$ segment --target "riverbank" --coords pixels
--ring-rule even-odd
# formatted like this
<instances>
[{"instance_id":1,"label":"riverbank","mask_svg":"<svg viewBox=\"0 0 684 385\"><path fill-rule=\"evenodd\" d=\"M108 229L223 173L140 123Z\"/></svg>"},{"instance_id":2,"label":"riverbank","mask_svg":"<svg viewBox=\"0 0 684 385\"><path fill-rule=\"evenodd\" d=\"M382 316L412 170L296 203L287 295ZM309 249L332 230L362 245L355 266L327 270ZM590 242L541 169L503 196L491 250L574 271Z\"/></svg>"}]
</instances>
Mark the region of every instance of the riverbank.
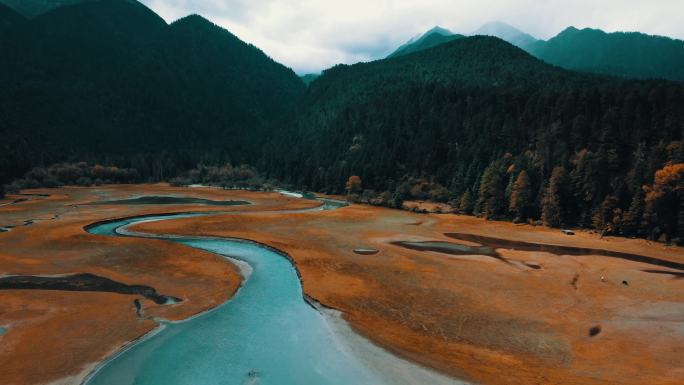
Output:
<instances>
[{"instance_id":1,"label":"riverbank","mask_svg":"<svg viewBox=\"0 0 684 385\"><path fill-rule=\"evenodd\" d=\"M259 194L236 192L226 194L220 190L196 188L190 189L174 188L164 185L142 185L138 186L106 186L95 188L67 188L31 191L51 195L0 207L0 226L13 226L11 232L0 233L0 275L52 276L56 275L93 274L124 284L149 286L166 295L181 298L182 302L172 305L159 305L141 296L112 293L35 290L0 290L0 325L8 330L0 338L0 383L9 384L79 383L89 369L128 343L152 331L158 324L151 319L157 317L173 320L182 320L222 304L231 297L241 284L242 278L237 268L219 256L180 245L161 241L103 237L87 234L83 228L93 222L122 217L170 212L279 210L283 208L300 209L314 206L319 203L283 197L278 194ZM90 205L97 201L125 199L140 195L187 196L212 200L249 200L252 205L223 207L193 204L171 205ZM145 314L141 319L137 317L134 299L139 299ZM36 346L41 346L40 354L36 354Z\"/></svg>"},{"instance_id":2,"label":"riverbank","mask_svg":"<svg viewBox=\"0 0 684 385\"><path fill-rule=\"evenodd\" d=\"M352 328L375 343L396 354L455 377L486 384L674 384L684 379L684 366L678 361L684 341L684 332L679 326L684 319L684 281L677 278L678 270L643 261L667 261L666 266L679 266L683 261L682 249L638 240L597 236L583 232L571 237L556 230L452 215L420 215L396 210L354 205L333 212L231 217L219 216L198 220L193 218L138 225L132 230L158 233L240 237L264 243L290 254L300 270L306 294L342 312ZM458 255L430 250L413 250L402 247L401 242L437 242L487 246L449 237L455 233L567 247L535 250L497 249L498 259L485 255ZM377 249L378 255L359 255L353 251L359 248ZM562 250L589 249L589 255L566 255ZM648 256L641 261L613 257L622 254ZM613 251L595 256L596 250Z\"/></svg>"},{"instance_id":3,"label":"riverbank","mask_svg":"<svg viewBox=\"0 0 684 385\"><path fill-rule=\"evenodd\" d=\"M153 218L142 218L89 226L89 232L106 235L162 238L220 254L239 266L246 261L252 266L240 290L231 300L211 311L189 320L169 324L102 364L91 379L94 384L113 384L132 383L133 378L146 377L165 384L187 384L188 368L195 368L202 373L202 383L211 384L227 377L238 383L246 374L253 380L261 379L265 383L288 384L347 384L351 383L404 385L419 384L464 385L466 384L402 359L374 345L353 331L336 311L326 308L302 293L300 276L292 257L268 246L245 240L199 237L195 239L162 236L132 232L126 229L140 223L175 219L165 216ZM176 364L181 362L186 369L174 371ZM167 361L160 365L156 356L165 357ZM154 346L154 354L145 346ZM207 346L205 341L212 341L212 346ZM189 350L197 353L189 355ZM269 347L264 351L260 347Z\"/></svg>"},{"instance_id":4,"label":"riverbank","mask_svg":"<svg viewBox=\"0 0 684 385\"><path fill-rule=\"evenodd\" d=\"M600 255L563 255L531 250L496 249L504 260L478 255L462 255L407 249L396 242L459 242L471 246L486 246L458 240L445 234L471 234L500 239L637 254L683 264L682 249L635 240L595 236L584 232L571 237L554 230L451 215L422 215L401 211L355 205L341 210L283 214L269 211L312 207L316 202L263 193L206 189L176 189L161 185L40 190L51 196L0 208L0 226L19 225L30 219L47 219L0 234L0 273L5 274L44 275L89 272L127 284L150 285L162 293L184 299L180 304L156 307L145 303L146 315L181 320L224 302L240 284L239 270L221 258L164 241L98 237L86 234L81 227L105 219L165 212L236 210L247 214L204 217L141 224L130 229L143 232L245 238L266 244L291 255L302 275L305 294L341 312L352 329L393 353L452 376L486 384L614 384L676 384L684 377L681 357L684 344L684 283L675 269ZM0 339L0 383L34 384L60 380L73 384L75 376L132 340L152 330L156 324L149 319L136 319L133 297L108 293L0 292L0 326L9 329ZM132 206L93 206L85 203L145 195L175 195L186 195L201 199L250 201L253 205L217 208L200 205ZM375 255L356 254L354 250L379 250ZM36 357L34 345L44 346L42 357Z\"/></svg>"},{"instance_id":5,"label":"riverbank","mask_svg":"<svg viewBox=\"0 0 684 385\"><path fill-rule=\"evenodd\" d=\"M373 371L388 384L397 385L416 385L420 384L441 385L469 385L468 383L445 375L433 370L406 360L373 343L373 342L357 333L344 318L342 313L336 310L318 306L317 310L323 315L332 331L337 337L341 344Z\"/></svg>"}]
</instances>

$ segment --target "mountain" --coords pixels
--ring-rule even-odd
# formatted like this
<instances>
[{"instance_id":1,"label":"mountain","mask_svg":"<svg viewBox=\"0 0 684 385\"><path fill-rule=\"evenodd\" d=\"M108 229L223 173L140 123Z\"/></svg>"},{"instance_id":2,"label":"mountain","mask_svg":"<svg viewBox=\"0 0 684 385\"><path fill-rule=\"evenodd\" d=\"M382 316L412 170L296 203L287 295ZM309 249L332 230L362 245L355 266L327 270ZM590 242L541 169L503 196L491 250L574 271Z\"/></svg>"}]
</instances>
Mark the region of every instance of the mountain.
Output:
<instances>
[{"instance_id":1,"label":"mountain","mask_svg":"<svg viewBox=\"0 0 684 385\"><path fill-rule=\"evenodd\" d=\"M413 38L399 48L387 57L389 58L401 56L431 48L464 37L461 35L455 34L446 29L436 26L422 35Z\"/></svg>"},{"instance_id":2,"label":"mountain","mask_svg":"<svg viewBox=\"0 0 684 385\"><path fill-rule=\"evenodd\" d=\"M12 9L0 3L0 32L1 32L14 27L26 21L24 17Z\"/></svg>"},{"instance_id":3,"label":"mountain","mask_svg":"<svg viewBox=\"0 0 684 385\"><path fill-rule=\"evenodd\" d=\"M89 0L0 0L0 3L4 4L9 7L28 18L32 18L63 6L76 4L84 2Z\"/></svg>"},{"instance_id":4,"label":"mountain","mask_svg":"<svg viewBox=\"0 0 684 385\"><path fill-rule=\"evenodd\" d=\"M304 83L308 86L309 85L321 75L317 73L313 73L311 74L307 74L300 76L300 77Z\"/></svg>"},{"instance_id":5,"label":"mountain","mask_svg":"<svg viewBox=\"0 0 684 385\"><path fill-rule=\"evenodd\" d=\"M291 109L305 90L305 86L292 70L274 61L257 48L242 41L229 32L198 16L184 18L170 25L142 4L127 0L98 0L60 8L39 16L8 31L8 39L0 41L0 132L3 138L0 148L0 175L2 182L23 172L32 165L74 159L99 161L121 159L129 162L141 155L152 158L165 157L154 161L171 168L184 164L193 165L204 159L223 159L238 163L252 161L260 151L258 144L267 134L264 130Z\"/></svg>"},{"instance_id":6,"label":"mountain","mask_svg":"<svg viewBox=\"0 0 684 385\"><path fill-rule=\"evenodd\" d=\"M619 32L609 33L595 29L577 29L571 26L549 41L540 41L528 47L529 51L534 55L549 63L575 70L607 74L624 77L643 78L664 78L673 80L684 81L684 41L632 32L628 33Z\"/></svg>"},{"instance_id":7,"label":"mountain","mask_svg":"<svg viewBox=\"0 0 684 385\"><path fill-rule=\"evenodd\" d=\"M274 61L253 45L247 44L226 30L197 15L192 15L173 23L152 48L147 51L135 72L145 73L148 85L143 88L131 83L127 88L148 96L144 98L146 104L141 111L159 111L158 120L163 123L160 127L164 135L176 134L178 143L203 143L208 144L225 143L225 149L238 151L243 154L250 151L259 152L258 142L272 121L287 113L305 89L305 85L293 71ZM182 108L176 109L179 101L183 102Z\"/></svg>"},{"instance_id":8,"label":"mountain","mask_svg":"<svg viewBox=\"0 0 684 385\"><path fill-rule=\"evenodd\" d=\"M538 41L537 39L530 35L508 24L498 21L486 23L470 35L480 35L497 37L523 49L527 49L531 45Z\"/></svg>"},{"instance_id":9,"label":"mountain","mask_svg":"<svg viewBox=\"0 0 684 385\"><path fill-rule=\"evenodd\" d=\"M334 66L308 86L292 71L224 29L195 14L169 24L143 5L131 0L96 0L56 9L27 21L9 24L0 43L0 185L34 167L62 161L100 163L138 170L142 180L165 180L199 164L253 164L266 176L308 190L342 194L349 176L361 177L364 197L377 197L381 204L400 206L405 199L432 199L451 203L461 211L495 218L541 219L553 225L583 226L639 235L658 226L677 234L684 226L676 221L680 212L648 201L642 186L653 185L655 172L668 164L684 163L684 83L662 80L633 80L571 71L549 64L494 36L459 37L439 28L404 45L404 53L374 62ZM38 168L28 180L44 185L55 184ZM451 41L425 48L434 39L453 37Z\"/></svg>"},{"instance_id":10,"label":"mountain","mask_svg":"<svg viewBox=\"0 0 684 385\"><path fill-rule=\"evenodd\" d=\"M471 34L497 37L514 45L547 62L567 69L628 78L659 78L680 81L684 81L684 41L639 33L608 33L595 29L577 29L571 26L549 41L538 40L530 35L502 22L489 22ZM436 27L424 34L412 39L387 57L392 58L438 46L463 37L440 27Z\"/></svg>"},{"instance_id":11,"label":"mountain","mask_svg":"<svg viewBox=\"0 0 684 385\"><path fill-rule=\"evenodd\" d=\"M23 72L31 71L33 75L45 76L40 81L61 81L63 76L84 77L91 74L82 74L83 66L91 67L88 71L100 71L101 66L108 66L110 61L120 59L127 62L133 59L134 54L152 41L168 27L165 21L141 3L124 0L97 0L73 6L61 8L40 16L9 32L10 40L4 48L13 54L0 59L3 63L15 66L14 70L18 71L16 79L35 80ZM36 69L26 68L28 64L37 66ZM56 73L39 72L44 68L49 68L49 72ZM122 65L126 63L116 63Z\"/></svg>"},{"instance_id":12,"label":"mountain","mask_svg":"<svg viewBox=\"0 0 684 385\"><path fill-rule=\"evenodd\" d=\"M57 9L37 17L7 33L8 39L0 48L9 54L0 57L0 82L4 89L4 96L10 99L19 94L27 104L30 100L30 94L48 104L67 126L53 128L50 119L41 115L33 117L32 125L42 125L22 134L22 139L37 145L45 144L44 153L51 154L59 142L74 149L87 148L98 151L123 147L128 141L123 137L141 133L141 114L132 102L136 99L124 86L129 78L136 78L135 83L144 83L145 77L131 71L133 65L149 47L168 27L164 20L140 3L123 0L99 0ZM17 116L14 123L19 129L23 124L23 118ZM42 137L36 133L46 131Z\"/></svg>"},{"instance_id":13,"label":"mountain","mask_svg":"<svg viewBox=\"0 0 684 385\"><path fill-rule=\"evenodd\" d=\"M537 218L556 209L549 194L562 202L556 223L598 227L595 222L616 210L640 218L639 207L643 208L643 185L653 183L653 174L668 161L684 161L684 147L681 142L684 123L684 85L666 81L625 80L569 71L547 64L499 38L477 36L457 40L413 54L367 63L340 65L328 70L310 86L293 120L279 126L264 153L264 167L277 178L314 191L343 193L346 180L353 175L361 177L363 189L376 192L383 204L400 205L403 199L437 199L454 202L466 212L474 211L489 217L506 216L509 211L507 198L519 173L524 170L529 178L524 217ZM630 222L632 231L641 225Z\"/></svg>"}]
</instances>

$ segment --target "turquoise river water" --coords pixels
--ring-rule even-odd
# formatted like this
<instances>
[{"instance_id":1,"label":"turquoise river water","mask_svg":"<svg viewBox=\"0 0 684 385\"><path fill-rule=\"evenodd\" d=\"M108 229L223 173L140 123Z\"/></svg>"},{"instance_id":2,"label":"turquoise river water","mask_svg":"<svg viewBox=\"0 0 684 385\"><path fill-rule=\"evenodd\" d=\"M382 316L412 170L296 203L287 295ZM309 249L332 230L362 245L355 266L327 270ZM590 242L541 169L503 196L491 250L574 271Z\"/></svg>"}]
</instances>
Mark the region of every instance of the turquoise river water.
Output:
<instances>
[{"instance_id":1,"label":"turquoise river water","mask_svg":"<svg viewBox=\"0 0 684 385\"><path fill-rule=\"evenodd\" d=\"M135 343L104 363L85 380L87 385L121 385L134 384L157 385L241 385L250 384L297 385L314 384L318 385L385 384L374 371L342 344L324 317L315 309L305 302L297 272L289 260L275 251L253 243L226 239L192 238L168 238L166 239L244 262L251 267L251 272L240 290L231 300L215 309L183 322L173 323L161 321L162 326L154 333ZM93 234L117 236L117 229L139 222L184 217L189 215L139 218L104 224L88 229Z\"/></svg>"}]
</instances>

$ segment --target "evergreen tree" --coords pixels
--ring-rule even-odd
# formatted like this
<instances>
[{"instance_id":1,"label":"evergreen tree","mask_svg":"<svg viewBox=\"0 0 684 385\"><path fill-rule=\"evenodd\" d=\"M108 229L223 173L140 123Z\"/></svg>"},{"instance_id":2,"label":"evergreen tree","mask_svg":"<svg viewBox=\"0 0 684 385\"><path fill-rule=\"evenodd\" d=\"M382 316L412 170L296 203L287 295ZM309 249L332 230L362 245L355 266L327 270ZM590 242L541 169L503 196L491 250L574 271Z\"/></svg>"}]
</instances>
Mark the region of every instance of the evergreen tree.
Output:
<instances>
[{"instance_id":1,"label":"evergreen tree","mask_svg":"<svg viewBox=\"0 0 684 385\"><path fill-rule=\"evenodd\" d=\"M606 233L614 233L618 229L622 219L620 218L621 211L617 208L618 202L614 196L607 196L601 204L595 211L592 217L592 223L594 228L598 230L603 234Z\"/></svg>"},{"instance_id":2,"label":"evergreen tree","mask_svg":"<svg viewBox=\"0 0 684 385\"><path fill-rule=\"evenodd\" d=\"M542 204L542 218L544 225L551 227L559 227L563 224L562 201L562 187L565 182L566 174L565 168L561 167L554 168L550 179L548 188L546 189Z\"/></svg>"},{"instance_id":3,"label":"evergreen tree","mask_svg":"<svg viewBox=\"0 0 684 385\"><path fill-rule=\"evenodd\" d=\"M572 211L573 216L572 221L584 226L589 226L592 222L592 209L599 206L603 199L601 191L606 182L605 175L601 174L602 165L606 159L601 157L599 153L593 152L585 148L575 154L571 162L573 166L569 176L570 182L572 186L573 198L576 209ZM565 202L566 205L571 202Z\"/></svg>"},{"instance_id":4,"label":"evergreen tree","mask_svg":"<svg viewBox=\"0 0 684 385\"><path fill-rule=\"evenodd\" d=\"M636 234L642 226L642 220L644 216L645 210L645 194L643 189L639 189L633 196L632 200L628 209L624 217L624 225L625 231L629 234Z\"/></svg>"},{"instance_id":5,"label":"evergreen tree","mask_svg":"<svg viewBox=\"0 0 684 385\"><path fill-rule=\"evenodd\" d=\"M506 202L510 202L514 187L514 184L516 180L516 176L514 170L514 166L511 166L508 171L509 176L507 185L506 185L504 198ZM508 203L509 208L510 210L510 203Z\"/></svg>"},{"instance_id":6,"label":"evergreen tree","mask_svg":"<svg viewBox=\"0 0 684 385\"><path fill-rule=\"evenodd\" d=\"M513 185L510 198L509 210L516 214L517 220L522 221L527 219L529 207L531 203L531 187L529 177L526 171L522 170L518 175Z\"/></svg>"},{"instance_id":7,"label":"evergreen tree","mask_svg":"<svg viewBox=\"0 0 684 385\"><path fill-rule=\"evenodd\" d=\"M487 218L501 214L504 210L505 204L505 188L503 184L505 180L505 176L501 168L502 168L499 162L494 162L485 170L482 176L479 192L478 205L481 211L480 212Z\"/></svg>"},{"instance_id":8,"label":"evergreen tree","mask_svg":"<svg viewBox=\"0 0 684 385\"><path fill-rule=\"evenodd\" d=\"M394 207L399 208L403 207L403 202L410 199L410 194L411 186L408 180L404 179L402 182L398 184L394 193L393 196Z\"/></svg>"},{"instance_id":9,"label":"evergreen tree","mask_svg":"<svg viewBox=\"0 0 684 385\"><path fill-rule=\"evenodd\" d=\"M473 213L473 206L474 206L473 202L472 195L469 189L467 189L463 194L460 199L459 206L459 212L463 214L467 214L468 215Z\"/></svg>"}]
</instances>

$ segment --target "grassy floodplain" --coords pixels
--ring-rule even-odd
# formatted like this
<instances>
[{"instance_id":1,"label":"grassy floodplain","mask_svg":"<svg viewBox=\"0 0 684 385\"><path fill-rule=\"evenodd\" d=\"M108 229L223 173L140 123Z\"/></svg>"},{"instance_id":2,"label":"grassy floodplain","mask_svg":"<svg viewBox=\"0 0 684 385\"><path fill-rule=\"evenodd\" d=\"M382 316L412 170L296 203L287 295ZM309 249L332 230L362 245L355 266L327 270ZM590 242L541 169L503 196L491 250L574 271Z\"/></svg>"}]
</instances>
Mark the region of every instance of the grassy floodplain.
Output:
<instances>
[{"instance_id":1,"label":"grassy floodplain","mask_svg":"<svg viewBox=\"0 0 684 385\"><path fill-rule=\"evenodd\" d=\"M644 384L674 384L684 376L684 368L679 360L684 340L681 330L684 296L682 276L683 250L635 239L604 237L583 231L572 237L555 230L446 214L422 214L356 205L332 211L280 212L315 207L319 202L269 193L230 191L206 188L175 188L160 184L35 190L28 200L0 207L0 227L17 226L0 235L0 270L5 275L52 275L90 273L126 284L148 285L161 293L184 300L178 304L161 306L143 299L144 317L138 318L132 296L113 293L34 290L0 290L0 325L8 330L0 338L0 364L3 368L0 382L9 384L76 383L98 363L125 345L157 327L152 317L182 320L226 302L243 281L238 269L226 260L209 253L158 240L102 237L87 234L83 227L102 220L167 212L237 211L242 213L144 223L130 229L160 234L199 235L244 238L267 244L290 255L301 273L305 294L327 306L341 311L354 330L393 353L446 374L479 383L489 383ZM500 248L507 242L496 241L496 256L449 252L449 248L428 249L405 248L401 242L437 242L484 248L489 246L449 236L457 233L511 241L591 249L646 256L648 263L602 255L566 255L554 252ZM176 196L222 201L232 200L249 201L250 205L219 207L199 204L159 205L93 205L88 203L143 196ZM375 249L376 255L355 254L354 249ZM35 355L36 343L41 345L43 354ZM20 198L12 196L4 204Z\"/></svg>"}]
</instances>

